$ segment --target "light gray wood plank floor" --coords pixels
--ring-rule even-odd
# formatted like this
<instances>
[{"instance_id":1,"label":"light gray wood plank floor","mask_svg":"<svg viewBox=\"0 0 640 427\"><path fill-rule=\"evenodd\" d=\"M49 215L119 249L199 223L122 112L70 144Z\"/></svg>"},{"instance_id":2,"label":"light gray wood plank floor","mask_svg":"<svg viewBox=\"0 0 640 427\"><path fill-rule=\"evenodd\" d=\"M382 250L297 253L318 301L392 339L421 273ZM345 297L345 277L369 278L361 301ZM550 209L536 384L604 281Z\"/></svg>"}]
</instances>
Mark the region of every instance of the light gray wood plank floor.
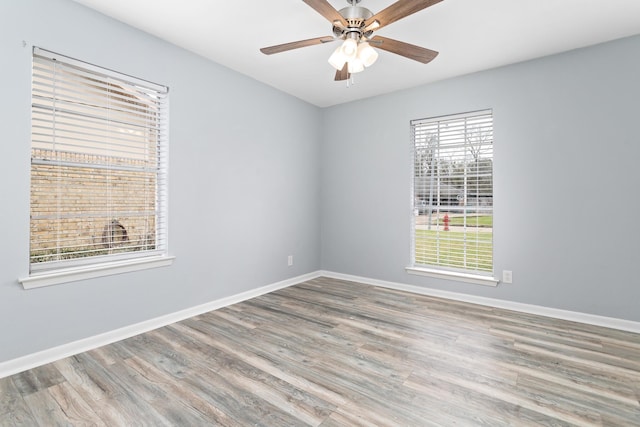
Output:
<instances>
[{"instance_id":1,"label":"light gray wood plank floor","mask_svg":"<svg viewBox=\"0 0 640 427\"><path fill-rule=\"evenodd\" d=\"M5 426L113 426L151 425L193 426L208 425L239 426L539 426L640 426L640 335L615 330L413 294L328 278L318 278L0 380L0 425Z\"/></svg>"}]
</instances>

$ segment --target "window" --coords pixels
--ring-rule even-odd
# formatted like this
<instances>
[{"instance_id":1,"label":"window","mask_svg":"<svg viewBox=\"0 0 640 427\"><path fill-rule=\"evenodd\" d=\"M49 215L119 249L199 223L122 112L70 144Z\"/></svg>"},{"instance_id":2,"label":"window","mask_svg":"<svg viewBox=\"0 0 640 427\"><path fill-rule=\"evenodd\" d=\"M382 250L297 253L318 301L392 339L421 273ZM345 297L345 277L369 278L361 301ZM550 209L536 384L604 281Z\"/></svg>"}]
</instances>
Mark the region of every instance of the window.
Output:
<instances>
[{"instance_id":1,"label":"window","mask_svg":"<svg viewBox=\"0 0 640 427\"><path fill-rule=\"evenodd\" d=\"M414 213L412 224L412 266L474 275L493 276L493 136L492 111L477 112L412 121L413 187L412 196Z\"/></svg>"},{"instance_id":2,"label":"window","mask_svg":"<svg viewBox=\"0 0 640 427\"><path fill-rule=\"evenodd\" d=\"M167 151L168 89L164 87L34 47L32 77L32 115L30 237L30 275L78 267L99 266L167 254Z\"/></svg>"}]
</instances>

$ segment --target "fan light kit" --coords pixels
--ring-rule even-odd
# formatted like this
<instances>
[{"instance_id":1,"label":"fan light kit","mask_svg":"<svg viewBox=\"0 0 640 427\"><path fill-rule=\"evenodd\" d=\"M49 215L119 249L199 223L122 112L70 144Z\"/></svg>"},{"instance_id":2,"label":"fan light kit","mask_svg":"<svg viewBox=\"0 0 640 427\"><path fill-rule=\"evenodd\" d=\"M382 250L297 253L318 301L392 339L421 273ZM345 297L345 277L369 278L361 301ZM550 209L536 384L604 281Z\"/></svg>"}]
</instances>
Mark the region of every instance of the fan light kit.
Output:
<instances>
[{"instance_id":1,"label":"fan light kit","mask_svg":"<svg viewBox=\"0 0 640 427\"><path fill-rule=\"evenodd\" d=\"M319 37L259 49L265 54L269 55L303 47L343 40L342 44L333 52L328 61L337 71L335 77L336 81L348 80L352 74L358 73L375 63L378 58L378 53L375 48L385 50L425 64L431 61L437 56L438 52L403 42L376 35L372 37L374 31L421 10L438 3L443 0L399 0L375 15L368 9L356 5L362 0L346 0L351 5L338 11L326 0L302 0L332 23L333 36Z\"/></svg>"}]
</instances>

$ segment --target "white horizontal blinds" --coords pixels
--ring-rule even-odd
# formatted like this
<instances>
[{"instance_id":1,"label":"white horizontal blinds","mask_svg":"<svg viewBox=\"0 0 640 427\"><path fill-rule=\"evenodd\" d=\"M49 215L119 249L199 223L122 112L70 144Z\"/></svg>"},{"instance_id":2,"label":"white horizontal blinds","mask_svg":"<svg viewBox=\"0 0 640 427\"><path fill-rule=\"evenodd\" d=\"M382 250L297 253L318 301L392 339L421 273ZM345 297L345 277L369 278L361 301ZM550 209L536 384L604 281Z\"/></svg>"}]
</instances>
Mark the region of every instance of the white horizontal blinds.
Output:
<instances>
[{"instance_id":1,"label":"white horizontal blinds","mask_svg":"<svg viewBox=\"0 0 640 427\"><path fill-rule=\"evenodd\" d=\"M471 273L493 273L493 126L492 111L484 111L412 121L413 183L414 214L412 232L412 255L414 266L440 267Z\"/></svg>"},{"instance_id":2,"label":"white horizontal blinds","mask_svg":"<svg viewBox=\"0 0 640 427\"><path fill-rule=\"evenodd\" d=\"M167 244L166 193L168 92L166 88L36 48L33 55L32 98L31 196L31 270L46 269L125 258L144 256L165 252Z\"/></svg>"}]
</instances>

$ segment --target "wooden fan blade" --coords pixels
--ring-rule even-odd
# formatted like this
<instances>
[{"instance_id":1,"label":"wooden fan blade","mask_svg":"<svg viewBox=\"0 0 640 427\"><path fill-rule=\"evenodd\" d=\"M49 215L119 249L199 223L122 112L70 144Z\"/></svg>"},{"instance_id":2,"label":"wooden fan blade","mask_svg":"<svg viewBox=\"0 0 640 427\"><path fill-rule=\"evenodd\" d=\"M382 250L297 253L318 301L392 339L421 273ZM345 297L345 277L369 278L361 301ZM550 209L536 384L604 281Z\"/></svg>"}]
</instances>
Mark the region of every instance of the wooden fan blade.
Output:
<instances>
[{"instance_id":1,"label":"wooden fan blade","mask_svg":"<svg viewBox=\"0 0 640 427\"><path fill-rule=\"evenodd\" d=\"M343 27L347 27L347 23L340 13L326 0L303 0L304 2L323 16L330 22L339 21Z\"/></svg>"},{"instance_id":2,"label":"wooden fan blade","mask_svg":"<svg viewBox=\"0 0 640 427\"><path fill-rule=\"evenodd\" d=\"M371 46L415 60L424 64L428 63L434 59L438 54L438 52L414 45L380 36L374 36L369 42Z\"/></svg>"},{"instance_id":3,"label":"wooden fan blade","mask_svg":"<svg viewBox=\"0 0 640 427\"><path fill-rule=\"evenodd\" d=\"M347 80L350 78L350 74L348 72L348 63L344 63L346 64L343 66L342 70L337 71L335 77L334 81L340 81Z\"/></svg>"},{"instance_id":4,"label":"wooden fan blade","mask_svg":"<svg viewBox=\"0 0 640 427\"><path fill-rule=\"evenodd\" d=\"M324 36L326 37L321 37L310 39L293 42L262 48L260 50L263 54L269 55L286 51L299 48L320 44L331 42L335 40L333 36Z\"/></svg>"},{"instance_id":5,"label":"wooden fan blade","mask_svg":"<svg viewBox=\"0 0 640 427\"><path fill-rule=\"evenodd\" d=\"M374 21L378 21L379 24L376 28L376 30L419 11L438 3L443 0L399 0L383 10L379 12L372 17L365 21L365 26L371 25Z\"/></svg>"}]
</instances>

